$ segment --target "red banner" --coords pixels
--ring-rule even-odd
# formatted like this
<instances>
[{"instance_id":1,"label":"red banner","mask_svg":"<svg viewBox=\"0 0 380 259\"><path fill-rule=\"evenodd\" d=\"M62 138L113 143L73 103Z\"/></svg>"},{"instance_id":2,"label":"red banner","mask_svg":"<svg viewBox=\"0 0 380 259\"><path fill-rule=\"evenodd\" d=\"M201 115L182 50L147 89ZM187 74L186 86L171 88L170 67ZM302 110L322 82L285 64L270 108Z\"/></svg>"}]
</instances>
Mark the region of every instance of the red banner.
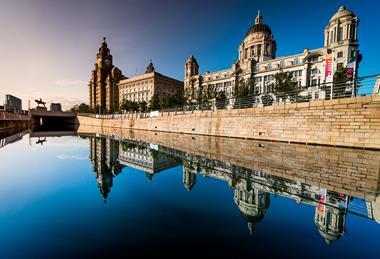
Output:
<instances>
[{"instance_id":1,"label":"red banner","mask_svg":"<svg viewBox=\"0 0 380 259\"><path fill-rule=\"evenodd\" d=\"M330 76L332 76L332 55L330 54L325 56L325 76L326 78Z\"/></svg>"}]
</instances>

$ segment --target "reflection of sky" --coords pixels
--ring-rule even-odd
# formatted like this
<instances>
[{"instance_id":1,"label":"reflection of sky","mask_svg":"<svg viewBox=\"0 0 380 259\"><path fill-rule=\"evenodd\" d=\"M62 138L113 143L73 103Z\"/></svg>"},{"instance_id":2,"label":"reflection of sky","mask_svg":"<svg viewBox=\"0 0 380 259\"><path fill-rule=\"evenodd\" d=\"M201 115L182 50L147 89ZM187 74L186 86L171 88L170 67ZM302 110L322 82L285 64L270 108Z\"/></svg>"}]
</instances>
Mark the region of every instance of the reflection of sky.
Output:
<instances>
[{"instance_id":1,"label":"reflection of sky","mask_svg":"<svg viewBox=\"0 0 380 259\"><path fill-rule=\"evenodd\" d=\"M249 236L246 223L233 201L233 190L224 182L197 175L197 183L191 193L185 189L182 182L182 166L177 166L155 175L151 183L147 181L145 173L131 168L124 168L122 172L113 179L113 187L105 204L98 189L96 178L89 159L88 140L73 137L49 138L43 146L34 145L36 138L32 142L32 148L28 143L28 138L24 136L23 140L0 149L0 257L31 257L82 256L86 255L99 256L108 256L120 254L174 252L173 248L186 249L185 255L203 255L207 253L226 255L231 253L246 255L253 257L273 256L310 257L379 257L380 226L374 222L350 215L347 218L347 234L335 243L327 246L319 234L313 222L315 207L299 204L292 200L271 195L271 204L263 220L254 226L253 237ZM58 159L61 155L68 159ZM76 157L88 159L69 159Z\"/></svg>"}]
</instances>

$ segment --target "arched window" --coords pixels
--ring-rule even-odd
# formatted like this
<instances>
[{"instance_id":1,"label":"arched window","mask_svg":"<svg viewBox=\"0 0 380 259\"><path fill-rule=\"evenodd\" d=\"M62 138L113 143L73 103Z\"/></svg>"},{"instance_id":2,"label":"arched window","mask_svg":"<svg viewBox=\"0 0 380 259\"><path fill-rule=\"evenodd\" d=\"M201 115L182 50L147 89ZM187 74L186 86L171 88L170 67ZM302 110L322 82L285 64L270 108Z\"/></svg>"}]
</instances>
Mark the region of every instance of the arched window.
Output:
<instances>
[{"instance_id":1,"label":"arched window","mask_svg":"<svg viewBox=\"0 0 380 259\"><path fill-rule=\"evenodd\" d=\"M267 67L268 70L272 69L272 64L270 62Z\"/></svg>"},{"instance_id":2,"label":"arched window","mask_svg":"<svg viewBox=\"0 0 380 259\"><path fill-rule=\"evenodd\" d=\"M285 61L281 61L280 64L280 68L286 67L285 66Z\"/></svg>"},{"instance_id":3,"label":"arched window","mask_svg":"<svg viewBox=\"0 0 380 259\"><path fill-rule=\"evenodd\" d=\"M293 63L294 65L298 65L300 62L298 58L296 58Z\"/></svg>"}]
</instances>

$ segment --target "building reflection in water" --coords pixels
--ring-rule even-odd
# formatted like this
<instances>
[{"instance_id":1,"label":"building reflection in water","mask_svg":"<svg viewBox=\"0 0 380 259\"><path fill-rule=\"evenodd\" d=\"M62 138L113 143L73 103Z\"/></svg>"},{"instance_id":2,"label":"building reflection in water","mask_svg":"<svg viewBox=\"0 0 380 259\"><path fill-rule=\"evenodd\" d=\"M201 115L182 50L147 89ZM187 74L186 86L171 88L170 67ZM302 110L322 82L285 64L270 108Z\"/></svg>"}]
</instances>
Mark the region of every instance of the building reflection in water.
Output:
<instances>
[{"instance_id":1,"label":"building reflection in water","mask_svg":"<svg viewBox=\"0 0 380 259\"><path fill-rule=\"evenodd\" d=\"M197 175L208 177L224 181L234 190L233 200L246 222L251 235L255 225L262 221L270 206L271 200L271 194L292 199L299 203L307 204L315 207L314 223L318 231L327 244L331 243L341 238L346 232L346 217L348 212L375 220L379 222L376 203L367 202L367 211L360 210L353 202L354 198L350 196L296 181L237 166L220 161L162 146L149 144L140 140L115 140L111 136L90 136L90 156L98 181L98 186L104 199L106 199L113 184L113 178L120 173L123 167L131 167L145 172L150 182L154 175L167 169L182 164L183 174L183 185L189 192L195 188L197 181Z\"/></svg>"},{"instance_id":2,"label":"building reflection in water","mask_svg":"<svg viewBox=\"0 0 380 259\"><path fill-rule=\"evenodd\" d=\"M93 170L96 174L98 186L105 202L113 184L113 178L120 173L123 166L118 162L119 152L119 142L110 137L90 137L90 158L92 162Z\"/></svg>"}]
</instances>

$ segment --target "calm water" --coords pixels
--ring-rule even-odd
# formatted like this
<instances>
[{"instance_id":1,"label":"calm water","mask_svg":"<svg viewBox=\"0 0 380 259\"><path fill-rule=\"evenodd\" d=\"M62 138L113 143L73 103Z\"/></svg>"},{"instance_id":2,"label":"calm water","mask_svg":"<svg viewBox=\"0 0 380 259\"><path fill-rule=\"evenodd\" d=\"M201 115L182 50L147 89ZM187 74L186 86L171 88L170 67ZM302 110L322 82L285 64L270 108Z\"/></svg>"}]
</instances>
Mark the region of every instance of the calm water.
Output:
<instances>
[{"instance_id":1,"label":"calm water","mask_svg":"<svg viewBox=\"0 0 380 259\"><path fill-rule=\"evenodd\" d=\"M294 258L380 258L379 196L375 199L379 185L377 176L371 198L356 197L287 178L286 174L281 177L208 156L173 148L174 143L166 146L140 139L126 139L102 135L84 134L77 136L47 137L26 134L22 137L15 136L2 141L0 151L0 258L112 257L119 255L146 255L199 256L210 255L235 258L289 257Z\"/></svg>"}]
</instances>

